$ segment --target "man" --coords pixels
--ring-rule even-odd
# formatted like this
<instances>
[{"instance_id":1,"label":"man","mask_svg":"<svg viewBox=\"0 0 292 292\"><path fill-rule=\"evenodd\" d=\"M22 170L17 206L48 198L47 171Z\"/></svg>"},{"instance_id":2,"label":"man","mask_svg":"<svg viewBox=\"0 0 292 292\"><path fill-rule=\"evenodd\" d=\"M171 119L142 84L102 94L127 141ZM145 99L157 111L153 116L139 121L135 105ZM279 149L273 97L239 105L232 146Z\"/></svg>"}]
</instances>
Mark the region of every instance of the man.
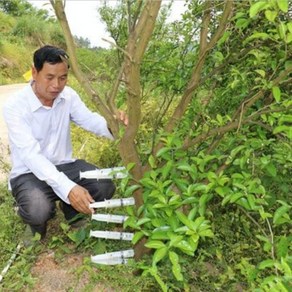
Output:
<instances>
[{"instance_id":1,"label":"man","mask_svg":"<svg viewBox=\"0 0 292 292\"><path fill-rule=\"evenodd\" d=\"M90 214L94 211L88 205L93 202L111 198L116 190L112 180L79 179L79 172L97 169L97 167L83 160L76 160L72 158L72 148L70 138L70 121L99 136L113 139L104 118L98 114L90 111L81 100L78 94L71 88L66 86L69 67L68 56L64 50L56 47L47 45L37 50L33 55L32 81L14 97L10 98L4 107L3 114L7 125L11 152L12 168L10 175L10 186L19 208L19 214L25 223L29 225L33 234L39 233L43 239L46 235L47 221L55 215L56 200L61 200L61 207L67 220L73 219L79 213ZM119 119L127 125L127 117L122 113Z\"/></svg>"}]
</instances>

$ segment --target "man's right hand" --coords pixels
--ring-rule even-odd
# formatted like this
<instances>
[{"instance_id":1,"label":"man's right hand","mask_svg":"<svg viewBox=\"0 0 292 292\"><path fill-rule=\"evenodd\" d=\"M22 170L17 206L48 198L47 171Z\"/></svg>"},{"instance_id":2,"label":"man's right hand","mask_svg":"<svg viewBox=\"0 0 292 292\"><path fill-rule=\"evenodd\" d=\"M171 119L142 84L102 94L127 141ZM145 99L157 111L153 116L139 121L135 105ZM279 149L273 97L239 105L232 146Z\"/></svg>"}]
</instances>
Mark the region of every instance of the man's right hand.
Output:
<instances>
[{"instance_id":1,"label":"man's right hand","mask_svg":"<svg viewBox=\"0 0 292 292\"><path fill-rule=\"evenodd\" d=\"M84 214L91 214L95 211L93 209L89 208L89 204L94 202L94 200L86 189L78 185L77 185L73 187L69 193L68 198L72 207L77 211Z\"/></svg>"}]
</instances>

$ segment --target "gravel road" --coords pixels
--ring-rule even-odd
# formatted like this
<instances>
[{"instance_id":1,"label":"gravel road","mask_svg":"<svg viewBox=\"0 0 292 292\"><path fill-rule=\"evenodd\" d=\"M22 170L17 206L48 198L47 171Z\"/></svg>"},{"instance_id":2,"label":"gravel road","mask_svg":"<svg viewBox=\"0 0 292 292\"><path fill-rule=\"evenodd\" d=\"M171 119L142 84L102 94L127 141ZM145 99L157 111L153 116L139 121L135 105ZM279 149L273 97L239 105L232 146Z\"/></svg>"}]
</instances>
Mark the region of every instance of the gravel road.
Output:
<instances>
[{"instance_id":1,"label":"gravel road","mask_svg":"<svg viewBox=\"0 0 292 292\"><path fill-rule=\"evenodd\" d=\"M7 171L5 170L5 166L6 164L10 164L9 155L8 138L6 125L4 121L2 112L2 108L5 102L9 97L22 88L27 84L23 83L22 83L20 84L4 85L0 86L0 112L1 110L0 119L0 181L3 181L7 179Z\"/></svg>"}]
</instances>

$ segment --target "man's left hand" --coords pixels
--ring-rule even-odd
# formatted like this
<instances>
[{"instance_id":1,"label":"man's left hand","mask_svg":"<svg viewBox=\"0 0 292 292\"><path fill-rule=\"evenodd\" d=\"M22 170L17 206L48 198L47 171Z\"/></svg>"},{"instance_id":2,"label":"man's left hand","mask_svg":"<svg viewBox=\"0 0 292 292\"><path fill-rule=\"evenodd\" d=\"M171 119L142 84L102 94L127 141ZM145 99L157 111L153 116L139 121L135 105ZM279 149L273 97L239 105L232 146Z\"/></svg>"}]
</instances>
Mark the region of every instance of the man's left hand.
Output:
<instances>
[{"instance_id":1,"label":"man's left hand","mask_svg":"<svg viewBox=\"0 0 292 292\"><path fill-rule=\"evenodd\" d=\"M124 111L118 110L115 116L114 116L116 120L120 121L121 122L126 126L128 125L128 117L126 113Z\"/></svg>"}]
</instances>

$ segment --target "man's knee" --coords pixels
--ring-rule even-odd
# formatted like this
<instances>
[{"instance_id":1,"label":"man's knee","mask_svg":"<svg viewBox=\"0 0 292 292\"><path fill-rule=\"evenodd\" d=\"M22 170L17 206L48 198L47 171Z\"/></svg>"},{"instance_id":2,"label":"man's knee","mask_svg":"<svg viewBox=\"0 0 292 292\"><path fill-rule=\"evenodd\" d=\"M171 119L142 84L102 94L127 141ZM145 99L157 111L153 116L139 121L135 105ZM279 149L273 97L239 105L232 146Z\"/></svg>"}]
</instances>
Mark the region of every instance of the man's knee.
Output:
<instances>
[{"instance_id":1,"label":"man's knee","mask_svg":"<svg viewBox=\"0 0 292 292\"><path fill-rule=\"evenodd\" d=\"M32 192L30 200L25 202L19 203L19 214L23 219L25 223L32 225L41 225L45 223L51 218L52 218L55 211L55 207L53 203L49 201L45 198L38 196L37 196Z\"/></svg>"},{"instance_id":2,"label":"man's knee","mask_svg":"<svg viewBox=\"0 0 292 292\"><path fill-rule=\"evenodd\" d=\"M112 180L108 179L101 179L100 181L99 179L97 186L97 190L96 194L93 194L93 198L97 201L101 201L107 199L111 199L115 192L116 188L116 187Z\"/></svg>"}]
</instances>

